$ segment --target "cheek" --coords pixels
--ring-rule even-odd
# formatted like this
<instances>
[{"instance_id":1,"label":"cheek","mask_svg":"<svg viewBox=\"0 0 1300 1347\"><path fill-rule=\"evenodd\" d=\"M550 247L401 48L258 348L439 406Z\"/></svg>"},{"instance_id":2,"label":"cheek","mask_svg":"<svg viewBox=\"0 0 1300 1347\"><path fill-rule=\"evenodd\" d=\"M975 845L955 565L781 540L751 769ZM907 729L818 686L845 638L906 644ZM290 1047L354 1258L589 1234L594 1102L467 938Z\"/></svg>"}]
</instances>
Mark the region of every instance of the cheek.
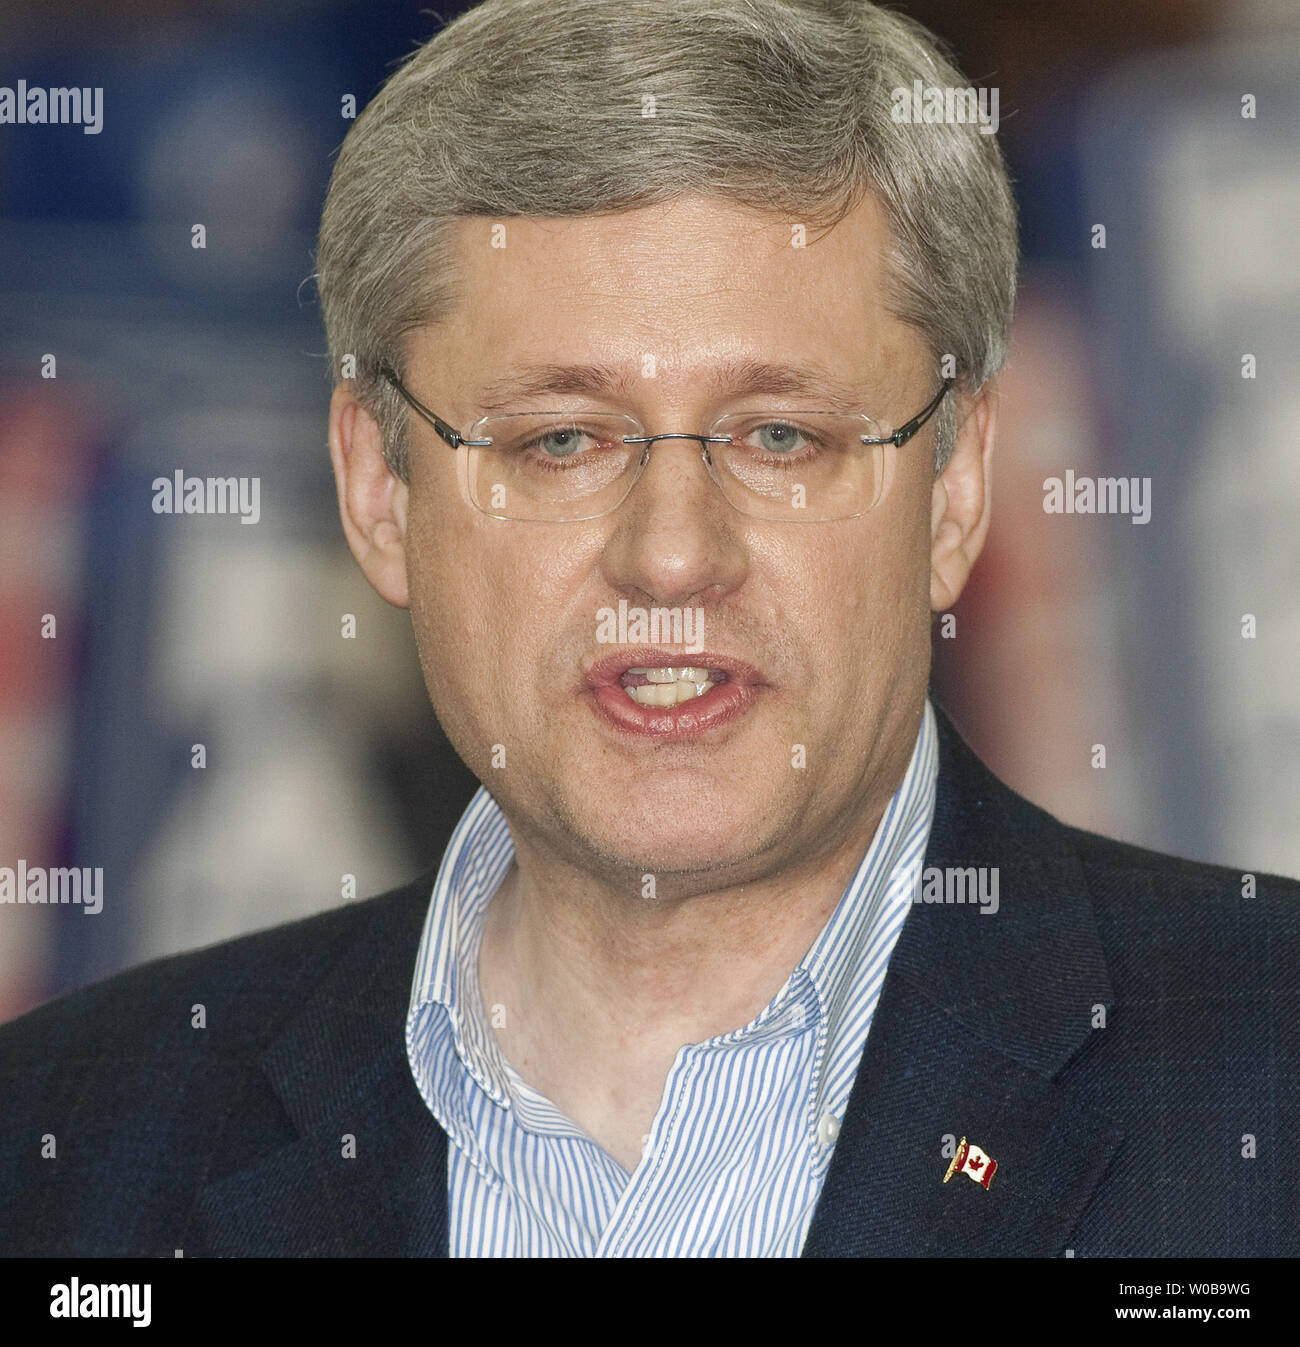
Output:
<instances>
[{"instance_id":1,"label":"cheek","mask_svg":"<svg viewBox=\"0 0 1300 1347\"><path fill-rule=\"evenodd\" d=\"M830 676L859 687L876 686L895 677L900 661L914 662L918 648L929 644L929 542L928 519L914 509L871 518L858 533L825 556L827 581L818 591L810 617L810 628L817 633L815 648L826 651Z\"/></svg>"},{"instance_id":2,"label":"cheek","mask_svg":"<svg viewBox=\"0 0 1300 1347\"><path fill-rule=\"evenodd\" d=\"M516 702L530 661L527 642L538 635L544 597L549 587L543 558L529 555L515 537L502 537L503 524L464 508L446 510L433 492L425 492L412 502L407 539L407 558L412 620L431 699L441 716L453 700L461 713L479 718L500 713L503 690L511 689L510 702Z\"/></svg>"},{"instance_id":3,"label":"cheek","mask_svg":"<svg viewBox=\"0 0 1300 1347\"><path fill-rule=\"evenodd\" d=\"M413 497L408 519L406 551L411 618L430 695L441 717L448 691L478 678L478 665L495 641L496 632L486 629L483 596L483 577L473 563L475 554L471 539L461 536L473 530L453 512L443 508L425 492Z\"/></svg>"}]
</instances>

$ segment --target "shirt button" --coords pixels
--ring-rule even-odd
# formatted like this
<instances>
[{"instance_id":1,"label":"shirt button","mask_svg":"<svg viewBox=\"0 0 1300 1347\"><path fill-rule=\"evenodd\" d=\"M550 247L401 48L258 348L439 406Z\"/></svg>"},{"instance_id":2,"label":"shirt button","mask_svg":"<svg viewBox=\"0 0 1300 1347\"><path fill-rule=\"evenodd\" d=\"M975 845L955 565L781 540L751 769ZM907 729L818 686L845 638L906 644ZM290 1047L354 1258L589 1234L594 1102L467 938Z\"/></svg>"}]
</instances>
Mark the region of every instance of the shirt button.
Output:
<instances>
[{"instance_id":1,"label":"shirt button","mask_svg":"<svg viewBox=\"0 0 1300 1347\"><path fill-rule=\"evenodd\" d=\"M840 1121L831 1114L827 1113L820 1118L817 1129L819 1143L824 1147L832 1145L837 1139L840 1129Z\"/></svg>"}]
</instances>

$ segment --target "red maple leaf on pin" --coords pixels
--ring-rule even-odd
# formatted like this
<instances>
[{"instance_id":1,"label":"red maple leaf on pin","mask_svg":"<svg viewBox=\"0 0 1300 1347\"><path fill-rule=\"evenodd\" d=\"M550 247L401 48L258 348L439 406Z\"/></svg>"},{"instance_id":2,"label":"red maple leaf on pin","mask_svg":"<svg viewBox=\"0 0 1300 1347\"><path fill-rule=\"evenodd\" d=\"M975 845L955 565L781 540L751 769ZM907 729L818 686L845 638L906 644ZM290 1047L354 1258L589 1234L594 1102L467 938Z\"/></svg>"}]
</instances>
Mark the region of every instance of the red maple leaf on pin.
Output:
<instances>
[{"instance_id":1,"label":"red maple leaf on pin","mask_svg":"<svg viewBox=\"0 0 1300 1347\"><path fill-rule=\"evenodd\" d=\"M968 1162L970 1168L974 1170L980 1169L983 1165L984 1161L971 1157Z\"/></svg>"}]
</instances>

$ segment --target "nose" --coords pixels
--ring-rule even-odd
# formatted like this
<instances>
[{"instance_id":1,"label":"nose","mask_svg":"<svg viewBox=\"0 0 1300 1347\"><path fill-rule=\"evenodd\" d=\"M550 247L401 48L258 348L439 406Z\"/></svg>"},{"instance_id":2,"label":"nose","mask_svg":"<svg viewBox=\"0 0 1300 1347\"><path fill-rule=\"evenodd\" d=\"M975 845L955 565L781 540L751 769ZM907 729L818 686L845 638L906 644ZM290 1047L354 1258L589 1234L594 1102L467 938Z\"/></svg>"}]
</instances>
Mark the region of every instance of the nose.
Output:
<instances>
[{"instance_id":1,"label":"nose","mask_svg":"<svg viewBox=\"0 0 1300 1347\"><path fill-rule=\"evenodd\" d=\"M647 597L655 605L674 606L708 597L715 599L741 586L748 570L747 550L742 531L743 517L729 505L713 476L714 470L709 454L710 436L674 432L641 437L643 466L632 490L614 515L614 528L601 558L606 581L622 594Z\"/></svg>"}]
</instances>

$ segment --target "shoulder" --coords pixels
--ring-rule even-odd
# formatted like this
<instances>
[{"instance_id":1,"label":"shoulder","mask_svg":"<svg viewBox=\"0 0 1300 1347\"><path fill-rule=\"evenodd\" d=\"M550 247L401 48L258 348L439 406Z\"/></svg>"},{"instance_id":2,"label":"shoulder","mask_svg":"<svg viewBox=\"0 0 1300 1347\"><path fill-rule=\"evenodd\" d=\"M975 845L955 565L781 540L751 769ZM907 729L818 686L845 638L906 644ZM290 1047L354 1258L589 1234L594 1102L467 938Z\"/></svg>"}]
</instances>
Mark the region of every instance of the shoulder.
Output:
<instances>
[{"instance_id":1,"label":"shoulder","mask_svg":"<svg viewBox=\"0 0 1300 1347\"><path fill-rule=\"evenodd\" d=\"M1300 954L1300 881L1252 868L1198 862L1133 845L1060 824L1063 837L1079 857L1098 922L1113 936L1161 935L1162 940L1175 944L1202 942L1202 953L1208 957L1234 944L1268 935L1267 946L1256 951L1270 960L1286 959L1289 968Z\"/></svg>"},{"instance_id":2,"label":"shoulder","mask_svg":"<svg viewBox=\"0 0 1300 1347\"><path fill-rule=\"evenodd\" d=\"M1096 877L1125 875L1135 880L1142 878L1160 890L1175 893L1182 890L1199 895L1226 894L1247 897L1262 894L1268 903L1275 900L1293 903L1300 899L1300 880L1265 872L1256 868L1199 862L1124 842L1064 824L1058 824L1078 852L1082 861Z\"/></svg>"},{"instance_id":3,"label":"shoulder","mask_svg":"<svg viewBox=\"0 0 1300 1347\"><path fill-rule=\"evenodd\" d=\"M1119 997L1126 991L1181 997L1189 1007L1228 999L1278 1007L1275 996L1300 997L1294 969L1300 966L1300 881L1255 868L1195 861L1125 842L1066 824L998 782L1004 810L1030 845L1046 854L1069 855L1083 886Z\"/></svg>"},{"instance_id":4,"label":"shoulder","mask_svg":"<svg viewBox=\"0 0 1300 1347\"><path fill-rule=\"evenodd\" d=\"M155 960L59 998L0 1027L0 1081L11 1072L65 1065L81 1057L118 1053L158 1055L172 1049L193 1053L195 1021L203 1025L208 1046L229 1053L254 1052L273 1035L286 1016L364 944L381 956L395 956L411 968L431 885L428 876L398 890L194 951Z\"/></svg>"},{"instance_id":5,"label":"shoulder","mask_svg":"<svg viewBox=\"0 0 1300 1347\"><path fill-rule=\"evenodd\" d=\"M1168 946L1201 941L1210 926L1217 936L1202 952L1209 957L1226 944L1268 937L1275 957L1300 955L1300 881L1250 867L1201 863L1121 841L1064 823L1005 784L976 756L941 709L936 707L940 748L940 763L933 834L943 854L985 856L1023 870L1033 862L1047 862L1042 872L1057 885L1082 885L1108 948L1116 940L1137 939L1158 929ZM1150 948L1147 954L1159 957L1161 948Z\"/></svg>"},{"instance_id":6,"label":"shoulder","mask_svg":"<svg viewBox=\"0 0 1300 1347\"><path fill-rule=\"evenodd\" d=\"M346 1072L400 1031L432 880L429 875L400 890L199 950L150 963L65 996L0 1028L0 1252L13 1255L165 1253L181 1245L195 1195L232 1154L246 1162L293 1141L296 1130L263 1065L291 1021L307 1026L296 1041L294 1070L307 1075ZM331 1022L345 1027L333 1036L320 1026Z\"/></svg>"},{"instance_id":7,"label":"shoulder","mask_svg":"<svg viewBox=\"0 0 1300 1347\"><path fill-rule=\"evenodd\" d=\"M1283 1041L1300 1021L1300 881L1248 868L1193 862L1071 828L1063 830L1079 859L1113 986L1117 1019L1143 1031L1144 1036L1203 1064L1199 1079L1208 1097L1215 1073L1207 1069L1210 1055L1220 1062L1224 1099L1251 1071L1272 1082L1284 1068Z\"/></svg>"}]
</instances>

